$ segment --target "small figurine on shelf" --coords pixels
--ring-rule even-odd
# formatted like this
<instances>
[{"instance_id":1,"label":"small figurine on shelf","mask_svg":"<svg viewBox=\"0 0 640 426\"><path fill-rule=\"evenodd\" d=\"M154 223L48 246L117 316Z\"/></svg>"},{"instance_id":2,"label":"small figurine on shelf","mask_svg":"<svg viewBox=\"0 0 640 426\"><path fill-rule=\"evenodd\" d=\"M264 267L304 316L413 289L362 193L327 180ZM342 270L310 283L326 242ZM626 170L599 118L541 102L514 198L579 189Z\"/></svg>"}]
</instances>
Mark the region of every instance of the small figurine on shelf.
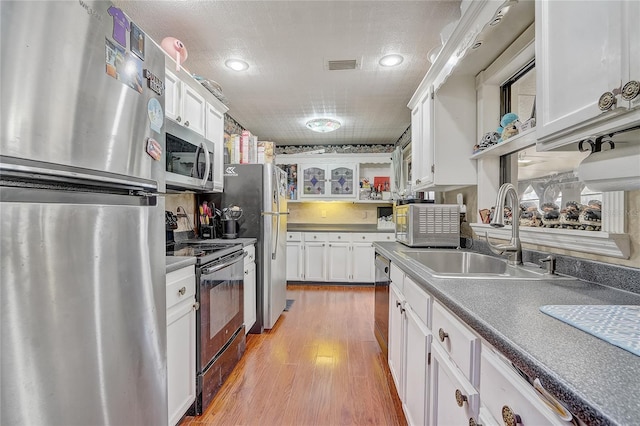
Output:
<instances>
[{"instance_id":1,"label":"small figurine on shelf","mask_svg":"<svg viewBox=\"0 0 640 426\"><path fill-rule=\"evenodd\" d=\"M479 143L479 144L475 145L473 152L474 154L482 151L498 143L500 136L500 134L496 132L489 132L484 134Z\"/></svg>"},{"instance_id":2,"label":"small figurine on shelf","mask_svg":"<svg viewBox=\"0 0 640 426\"><path fill-rule=\"evenodd\" d=\"M518 115L514 113L506 113L502 118L500 122L500 127L496 130L500 134L500 138L498 142L502 142L513 136L517 135L519 132L520 123L518 119Z\"/></svg>"},{"instance_id":3,"label":"small figurine on shelf","mask_svg":"<svg viewBox=\"0 0 640 426\"><path fill-rule=\"evenodd\" d=\"M504 220L505 225L511 225L513 216L512 209L510 206L505 206L503 210Z\"/></svg>"},{"instance_id":4,"label":"small figurine on shelf","mask_svg":"<svg viewBox=\"0 0 640 426\"><path fill-rule=\"evenodd\" d=\"M521 203L520 226L537 227L542 225L542 216L533 202L529 202L527 203Z\"/></svg>"},{"instance_id":5,"label":"small figurine on shelf","mask_svg":"<svg viewBox=\"0 0 640 426\"><path fill-rule=\"evenodd\" d=\"M579 215L579 221L581 225L581 229L592 231L599 231L601 228L601 201L597 200L590 200L587 205Z\"/></svg>"},{"instance_id":6,"label":"small figurine on shelf","mask_svg":"<svg viewBox=\"0 0 640 426\"><path fill-rule=\"evenodd\" d=\"M560 224L562 228L576 229L580 227L579 218L580 214L582 210L582 205L575 201L568 201L565 205L565 209L562 210L560 216Z\"/></svg>"},{"instance_id":7,"label":"small figurine on shelf","mask_svg":"<svg viewBox=\"0 0 640 426\"><path fill-rule=\"evenodd\" d=\"M559 207L556 203L548 202L543 204L542 205L543 214L542 219L542 226L548 228L557 228L560 224L560 214Z\"/></svg>"}]
</instances>

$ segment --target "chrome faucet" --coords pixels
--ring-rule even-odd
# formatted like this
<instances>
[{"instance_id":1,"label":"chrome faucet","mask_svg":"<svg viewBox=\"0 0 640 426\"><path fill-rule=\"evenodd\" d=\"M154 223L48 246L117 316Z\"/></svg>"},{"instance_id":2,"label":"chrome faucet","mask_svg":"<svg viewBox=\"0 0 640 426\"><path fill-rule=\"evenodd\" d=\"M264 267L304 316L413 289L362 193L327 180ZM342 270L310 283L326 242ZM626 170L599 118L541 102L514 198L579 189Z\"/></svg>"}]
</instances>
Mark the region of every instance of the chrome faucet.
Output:
<instances>
[{"instance_id":1,"label":"chrome faucet","mask_svg":"<svg viewBox=\"0 0 640 426\"><path fill-rule=\"evenodd\" d=\"M486 232L485 237L491 251L496 254L503 255L506 253L509 265L522 265L522 254L521 243L519 237L519 198L515 187L510 183L505 183L500 188L497 195L495 211L493 218L490 224L493 227L504 227L504 208L508 197L510 201L512 210L512 235L509 244L500 244L494 245L489 241Z\"/></svg>"}]
</instances>

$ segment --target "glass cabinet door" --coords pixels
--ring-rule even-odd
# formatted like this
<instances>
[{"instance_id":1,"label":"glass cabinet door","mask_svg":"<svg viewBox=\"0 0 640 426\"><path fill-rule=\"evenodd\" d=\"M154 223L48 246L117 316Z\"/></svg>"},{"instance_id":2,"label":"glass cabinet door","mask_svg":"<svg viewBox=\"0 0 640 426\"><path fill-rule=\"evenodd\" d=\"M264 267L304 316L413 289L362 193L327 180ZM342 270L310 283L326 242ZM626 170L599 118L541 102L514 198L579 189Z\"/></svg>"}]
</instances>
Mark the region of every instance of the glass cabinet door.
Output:
<instances>
[{"instance_id":1,"label":"glass cabinet door","mask_svg":"<svg viewBox=\"0 0 640 426\"><path fill-rule=\"evenodd\" d=\"M303 196L322 196L326 193L325 189L326 181L326 172L324 167L304 167L303 170Z\"/></svg>"},{"instance_id":2,"label":"glass cabinet door","mask_svg":"<svg viewBox=\"0 0 640 426\"><path fill-rule=\"evenodd\" d=\"M330 192L331 196L354 196L354 169L351 167L332 167L330 171Z\"/></svg>"}]
</instances>

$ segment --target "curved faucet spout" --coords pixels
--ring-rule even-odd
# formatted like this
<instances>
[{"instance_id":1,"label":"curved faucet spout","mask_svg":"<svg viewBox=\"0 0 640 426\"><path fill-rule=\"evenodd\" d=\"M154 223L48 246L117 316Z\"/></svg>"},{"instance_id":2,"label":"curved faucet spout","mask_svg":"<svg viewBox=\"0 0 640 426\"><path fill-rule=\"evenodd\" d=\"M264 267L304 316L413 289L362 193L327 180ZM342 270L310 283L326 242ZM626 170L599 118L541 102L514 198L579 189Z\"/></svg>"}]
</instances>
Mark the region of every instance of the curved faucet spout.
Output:
<instances>
[{"instance_id":1,"label":"curved faucet spout","mask_svg":"<svg viewBox=\"0 0 640 426\"><path fill-rule=\"evenodd\" d=\"M490 225L494 227L504 227L504 209L508 199L512 209L512 235L509 244L501 244L495 245L490 242L485 233L485 237L492 252L496 254L506 254L508 259L509 264L516 265L522 264L522 254L521 243L519 237L519 217L518 212L520 207L519 198L515 187L510 183L505 183L499 189L496 201L495 213Z\"/></svg>"}]
</instances>

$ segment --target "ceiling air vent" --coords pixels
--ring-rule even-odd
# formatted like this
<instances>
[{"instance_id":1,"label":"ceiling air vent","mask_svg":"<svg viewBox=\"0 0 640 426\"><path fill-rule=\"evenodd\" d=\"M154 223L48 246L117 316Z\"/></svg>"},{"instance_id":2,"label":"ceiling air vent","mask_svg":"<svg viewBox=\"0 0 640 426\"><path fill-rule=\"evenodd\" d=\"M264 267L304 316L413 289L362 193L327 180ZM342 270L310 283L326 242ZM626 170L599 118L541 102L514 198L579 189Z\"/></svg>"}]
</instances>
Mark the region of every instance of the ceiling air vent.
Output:
<instances>
[{"instance_id":1,"label":"ceiling air vent","mask_svg":"<svg viewBox=\"0 0 640 426\"><path fill-rule=\"evenodd\" d=\"M353 70L359 68L358 62L355 58L351 60L329 60L327 63L327 68L329 71L338 70Z\"/></svg>"}]
</instances>

